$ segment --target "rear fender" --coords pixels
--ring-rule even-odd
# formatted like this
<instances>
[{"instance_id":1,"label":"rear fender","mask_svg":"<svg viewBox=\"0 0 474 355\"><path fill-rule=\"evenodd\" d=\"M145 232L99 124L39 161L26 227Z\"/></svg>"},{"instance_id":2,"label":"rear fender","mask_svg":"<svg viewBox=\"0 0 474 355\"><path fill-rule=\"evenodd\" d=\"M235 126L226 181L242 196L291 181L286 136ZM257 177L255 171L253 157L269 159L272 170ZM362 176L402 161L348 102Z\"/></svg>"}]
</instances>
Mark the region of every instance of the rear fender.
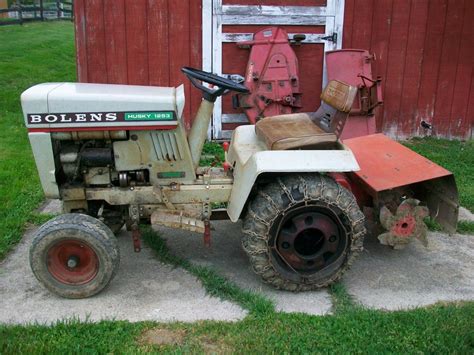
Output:
<instances>
[{"instance_id":1,"label":"rear fender","mask_svg":"<svg viewBox=\"0 0 474 355\"><path fill-rule=\"evenodd\" d=\"M310 150L288 151L262 151L256 152L244 163L240 163L238 159L234 168L234 183L227 210L230 219L235 222L239 219L255 184L259 176L270 173L277 175L282 175L292 173L313 173L344 172L353 172L359 170L359 166L352 152L346 148L342 150L328 150L314 151Z\"/></svg>"}]
</instances>

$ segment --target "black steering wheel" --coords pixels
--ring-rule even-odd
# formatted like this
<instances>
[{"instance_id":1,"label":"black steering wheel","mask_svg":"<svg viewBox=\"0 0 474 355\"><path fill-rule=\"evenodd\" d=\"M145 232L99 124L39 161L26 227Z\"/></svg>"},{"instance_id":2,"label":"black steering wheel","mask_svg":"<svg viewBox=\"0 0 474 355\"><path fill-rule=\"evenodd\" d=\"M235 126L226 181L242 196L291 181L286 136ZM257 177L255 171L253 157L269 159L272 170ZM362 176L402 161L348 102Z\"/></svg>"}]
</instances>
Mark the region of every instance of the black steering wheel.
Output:
<instances>
[{"instance_id":1,"label":"black steering wheel","mask_svg":"<svg viewBox=\"0 0 474 355\"><path fill-rule=\"evenodd\" d=\"M241 93L247 93L250 91L243 85L235 82L231 80L217 75L212 73L203 71L198 69L187 67L183 67L181 70L190 80L192 84L203 92L205 99L211 102L215 102L218 97L223 95L229 91L233 91ZM199 81L208 83L217 86L217 89L208 88L201 83Z\"/></svg>"}]
</instances>

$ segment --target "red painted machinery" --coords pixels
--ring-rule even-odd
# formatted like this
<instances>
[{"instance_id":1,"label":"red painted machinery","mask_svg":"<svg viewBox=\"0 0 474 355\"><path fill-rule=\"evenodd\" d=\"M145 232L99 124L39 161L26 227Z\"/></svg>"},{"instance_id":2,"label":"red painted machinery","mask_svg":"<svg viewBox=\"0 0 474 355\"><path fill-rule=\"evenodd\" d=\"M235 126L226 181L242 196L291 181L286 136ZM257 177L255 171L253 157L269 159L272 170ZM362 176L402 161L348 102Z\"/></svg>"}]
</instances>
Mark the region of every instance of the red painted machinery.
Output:
<instances>
[{"instance_id":1,"label":"red painted machinery","mask_svg":"<svg viewBox=\"0 0 474 355\"><path fill-rule=\"evenodd\" d=\"M416 238L426 245L427 228L424 220L430 215L450 233L456 232L459 205L457 188L453 174L441 167L382 134L376 134L375 110L382 102L381 79L372 77L372 63L376 58L365 50L351 49L326 52L327 80L339 80L358 88L358 93L341 136L344 144L352 150L361 168L359 172L348 174L331 174L336 181L354 194L367 219L371 231L378 236L379 241L396 249L402 249L411 239ZM298 102L301 95L298 88L297 58L290 45L286 32L276 27L256 33L254 41L244 43L253 46L247 69L245 85L251 90L250 94L241 97L242 107L253 124L260 118L295 112L301 107L292 103Z\"/></svg>"},{"instance_id":2,"label":"red painted machinery","mask_svg":"<svg viewBox=\"0 0 474 355\"><path fill-rule=\"evenodd\" d=\"M376 58L366 50L350 49L341 50L331 51L326 53L326 68L328 80L340 80L358 88L358 92L349 116L346 122L341 138L346 139L376 133L375 114L375 108L382 104L381 78L374 79L372 73L372 63Z\"/></svg>"},{"instance_id":3,"label":"red painted machinery","mask_svg":"<svg viewBox=\"0 0 474 355\"><path fill-rule=\"evenodd\" d=\"M250 89L250 94L239 94L234 101L234 106L242 108L245 112L251 123L255 124L260 118L292 113L301 108L301 100L300 83L298 71L298 61L288 39L287 31L277 27L272 27L256 33L252 41L241 42L237 44L242 48L250 48L250 54L245 77L245 86ZM305 38L301 36L294 38L297 42Z\"/></svg>"}]
</instances>

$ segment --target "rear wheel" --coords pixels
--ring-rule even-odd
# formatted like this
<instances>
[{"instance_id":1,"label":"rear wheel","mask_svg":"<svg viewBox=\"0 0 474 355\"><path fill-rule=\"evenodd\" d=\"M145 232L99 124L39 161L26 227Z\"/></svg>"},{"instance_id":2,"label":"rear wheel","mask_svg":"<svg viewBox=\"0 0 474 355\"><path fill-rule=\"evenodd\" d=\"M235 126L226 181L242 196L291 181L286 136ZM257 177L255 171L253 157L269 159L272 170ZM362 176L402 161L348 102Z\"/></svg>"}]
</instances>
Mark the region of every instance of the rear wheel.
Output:
<instances>
[{"instance_id":1,"label":"rear wheel","mask_svg":"<svg viewBox=\"0 0 474 355\"><path fill-rule=\"evenodd\" d=\"M105 224L90 216L81 214L65 214L49 221L38 230L33 240L30 250L30 263L32 270L38 281L53 293L66 298L85 298L95 295L108 285L114 276L118 268L120 257L117 242L112 232Z\"/></svg>"},{"instance_id":2,"label":"rear wheel","mask_svg":"<svg viewBox=\"0 0 474 355\"><path fill-rule=\"evenodd\" d=\"M280 289L295 291L311 290L327 286L337 281L352 262L357 253L361 250L365 233L364 216L358 207L353 195L330 178L316 174L302 174L296 176L292 175L283 177L262 187L249 204L243 227L243 246L255 271L266 282Z\"/></svg>"}]
</instances>

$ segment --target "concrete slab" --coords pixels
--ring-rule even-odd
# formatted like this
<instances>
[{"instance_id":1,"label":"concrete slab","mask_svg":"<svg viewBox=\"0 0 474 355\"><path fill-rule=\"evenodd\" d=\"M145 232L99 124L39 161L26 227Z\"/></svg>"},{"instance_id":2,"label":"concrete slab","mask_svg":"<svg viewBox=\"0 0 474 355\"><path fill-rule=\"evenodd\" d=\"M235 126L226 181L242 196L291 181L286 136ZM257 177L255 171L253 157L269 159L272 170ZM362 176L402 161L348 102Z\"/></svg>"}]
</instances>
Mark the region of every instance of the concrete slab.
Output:
<instances>
[{"instance_id":1,"label":"concrete slab","mask_svg":"<svg viewBox=\"0 0 474 355\"><path fill-rule=\"evenodd\" d=\"M241 224L227 221L214 221L211 225L216 229L212 231L212 245L210 249L203 245L202 235L194 233L163 228L158 229L162 237L166 239L169 247L175 254L187 259L194 263L211 267L243 288L262 293L274 301L278 311L287 312L303 312L309 314L320 315L329 313L332 306L331 298L327 290L311 292L295 293L277 290L263 283L259 277L253 273L246 255L241 246Z\"/></svg>"},{"instance_id":2,"label":"concrete slab","mask_svg":"<svg viewBox=\"0 0 474 355\"><path fill-rule=\"evenodd\" d=\"M458 216L459 221L465 221L474 222L474 215L471 211L466 208L462 207L460 207L459 212L459 218Z\"/></svg>"},{"instance_id":3,"label":"concrete slab","mask_svg":"<svg viewBox=\"0 0 474 355\"><path fill-rule=\"evenodd\" d=\"M53 215L62 213L62 202L58 199L46 199L38 209L39 214L53 214Z\"/></svg>"},{"instance_id":4,"label":"concrete slab","mask_svg":"<svg viewBox=\"0 0 474 355\"><path fill-rule=\"evenodd\" d=\"M429 233L429 248L423 247L418 241L414 241L403 250L397 251L379 244L374 238L367 238L364 251L355 262L343 280L349 293L361 304L371 308L391 310L405 309L429 305L441 301L474 300L474 240L473 236L459 235L450 236L440 233Z\"/></svg>"},{"instance_id":5,"label":"concrete slab","mask_svg":"<svg viewBox=\"0 0 474 355\"><path fill-rule=\"evenodd\" d=\"M57 297L41 287L30 270L28 259L28 251L33 232L30 230L16 249L4 262L0 263L0 323L18 324L36 322L48 324L62 319L74 317L96 321L103 319L110 319L136 321L179 321L216 320L235 321L245 317L247 313L235 304L208 296L199 281L182 269L162 264L153 256L151 250L144 248L140 254L134 254L130 236L124 231L119 238L121 253L121 264L117 275L108 288L95 297L79 300L69 300Z\"/></svg>"}]
</instances>

